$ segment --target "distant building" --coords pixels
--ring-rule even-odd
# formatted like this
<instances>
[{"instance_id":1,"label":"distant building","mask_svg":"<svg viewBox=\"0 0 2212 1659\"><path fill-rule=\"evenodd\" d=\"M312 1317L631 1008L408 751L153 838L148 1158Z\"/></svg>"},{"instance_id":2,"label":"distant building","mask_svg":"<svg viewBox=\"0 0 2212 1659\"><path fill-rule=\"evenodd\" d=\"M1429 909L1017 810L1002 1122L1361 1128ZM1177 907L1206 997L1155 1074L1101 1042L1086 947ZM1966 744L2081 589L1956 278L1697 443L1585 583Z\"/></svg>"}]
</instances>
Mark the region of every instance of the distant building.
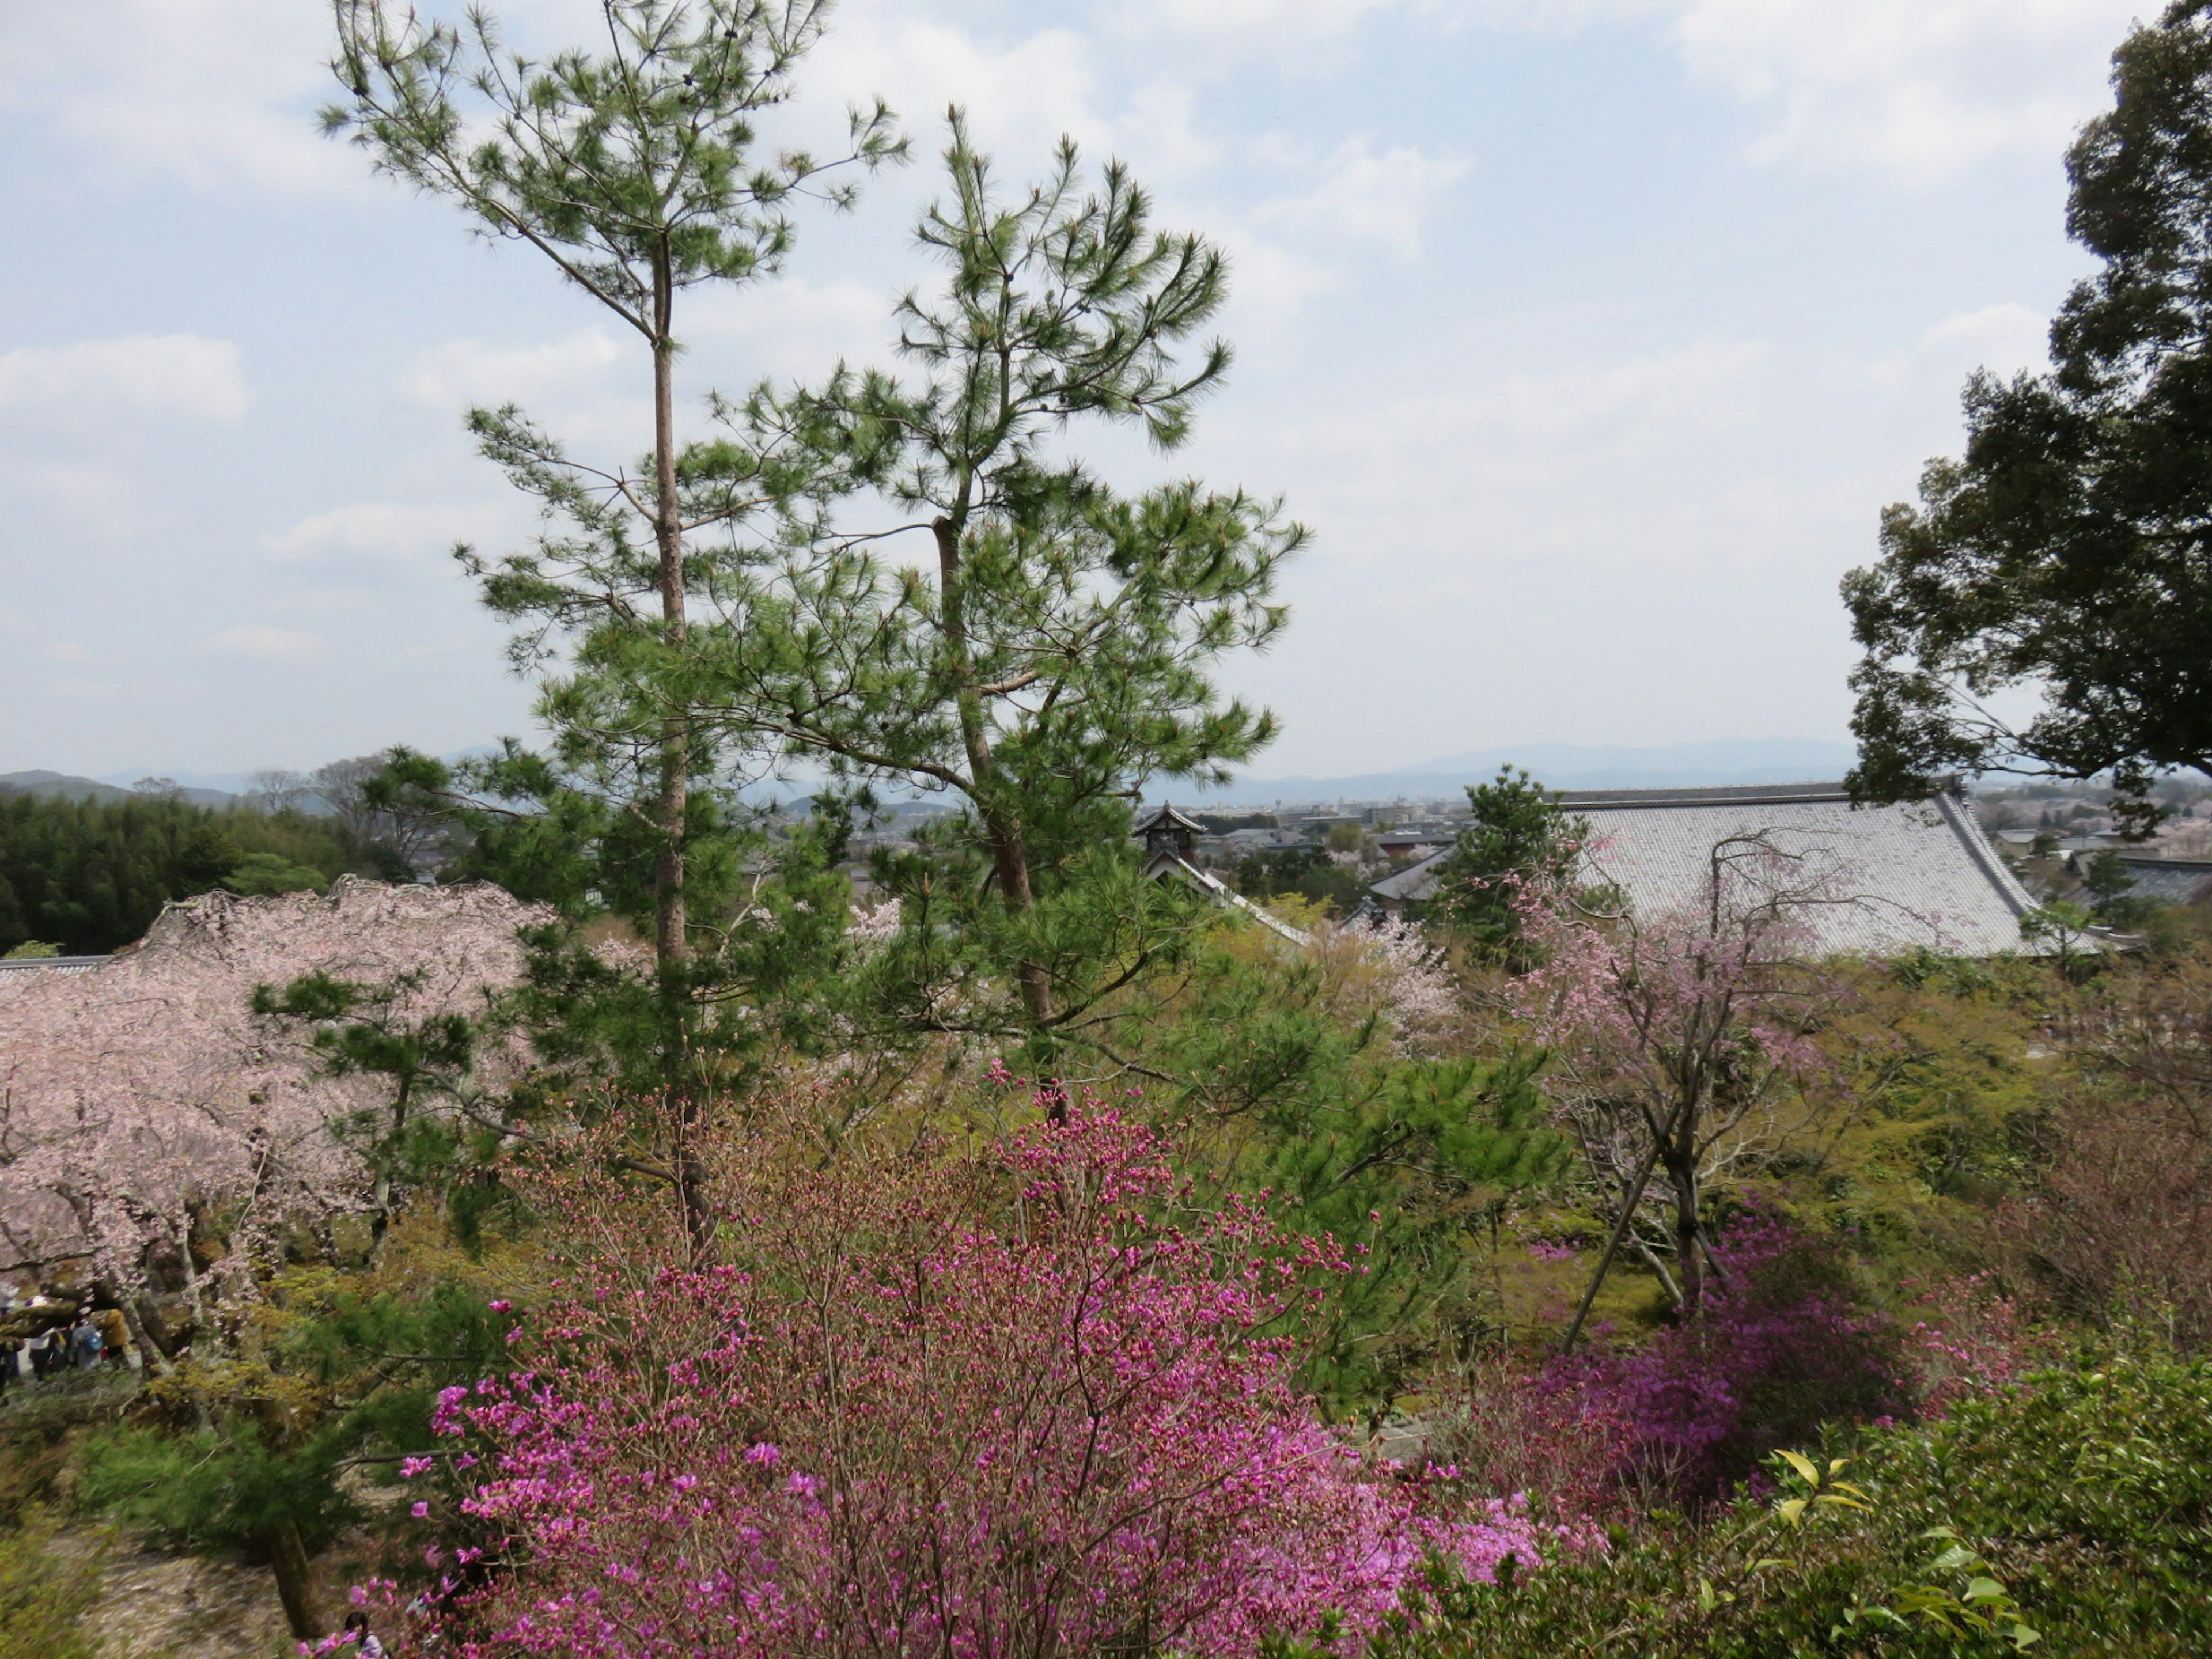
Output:
<instances>
[{"instance_id":1,"label":"distant building","mask_svg":"<svg viewBox=\"0 0 2212 1659\"><path fill-rule=\"evenodd\" d=\"M1982 833L1961 795L1948 791L1924 803L1854 808L1841 782L1698 789L1575 792L1558 797L1565 810L1588 819L1592 832L1583 878L1619 890L1638 915L1656 915L1696 906L1704 898L1716 849L1734 840L1756 838L1800 863L1804 883L1822 882L1832 895L1805 908L1817 954L1889 957L1922 948L1973 957L2033 951L2021 933L2021 919L2037 906ZM1446 850L1372 886L1372 894L1384 909L1395 913L1432 897Z\"/></svg>"},{"instance_id":2,"label":"distant building","mask_svg":"<svg viewBox=\"0 0 2212 1659\"><path fill-rule=\"evenodd\" d=\"M1251 902L1195 863L1193 857L1203 827L1164 803L1149 817L1134 826L1133 833L1143 843L1146 857L1142 874L1153 880L1177 880L1195 889L1218 906L1238 909L1286 941L1302 945L1310 943L1310 938Z\"/></svg>"},{"instance_id":3,"label":"distant building","mask_svg":"<svg viewBox=\"0 0 2212 1659\"><path fill-rule=\"evenodd\" d=\"M2184 906L2212 901L2212 860L2164 858L2146 852L2132 853L2122 851L2115 855L2131 879L2126 896Z\"/></svg>"}]
</instances>

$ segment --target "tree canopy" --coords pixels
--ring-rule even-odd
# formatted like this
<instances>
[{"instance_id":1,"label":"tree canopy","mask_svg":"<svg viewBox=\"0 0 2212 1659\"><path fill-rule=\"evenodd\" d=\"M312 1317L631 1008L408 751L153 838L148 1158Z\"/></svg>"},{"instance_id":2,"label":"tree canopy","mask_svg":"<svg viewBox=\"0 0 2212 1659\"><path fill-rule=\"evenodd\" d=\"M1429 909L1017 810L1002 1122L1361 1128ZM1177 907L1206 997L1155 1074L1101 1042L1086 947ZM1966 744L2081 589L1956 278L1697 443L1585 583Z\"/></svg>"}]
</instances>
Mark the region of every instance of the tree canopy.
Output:
<instances>
[{"instance_id":1,"label":"tree canopy","mask_svg":"<svg viewBox=\"0 0 2212 1659\"><path fill-rule=\"evenodd\" d=\"M1881 561L1849 574L1843 589L1863 658L1852 676L1861 759L1851 781L1862 797L1887 801L1926 795L1946 770L2015 769L2084 779L2111 771L2138 831L2157 821L2147 792L2156 774L2212 765L2212 3L2178 0L2155 25L2134 30L2114 57L2115 108L2087 124L2069 153L2069 234L2102 263L2070 293L2051 331L2051 371L2002 380L1978 372L1964 393L1968 438L1962 458L1935 460L1923 475L1920 505L1893 505L1883 516ZM2007 718L1991 700L2021 692L2041 694L2041 710L2022 723Z\"/></svg>"}]
</instances>

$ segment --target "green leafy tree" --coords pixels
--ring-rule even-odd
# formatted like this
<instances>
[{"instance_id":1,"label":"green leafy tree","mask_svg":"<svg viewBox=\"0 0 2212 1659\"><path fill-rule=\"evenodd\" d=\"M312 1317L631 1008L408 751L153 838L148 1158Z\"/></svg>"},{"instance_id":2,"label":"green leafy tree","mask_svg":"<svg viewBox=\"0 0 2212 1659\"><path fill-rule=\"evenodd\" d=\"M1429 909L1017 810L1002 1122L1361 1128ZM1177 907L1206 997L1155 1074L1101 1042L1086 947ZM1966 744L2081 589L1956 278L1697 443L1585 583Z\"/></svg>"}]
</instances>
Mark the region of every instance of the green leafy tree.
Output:
<instances>
[{"instance_id":1,"label":"green leafy tree","mask_svg":"<svg viewBox=\"0 0 2212 1659\"><path fill-rule=\"evenodd\" d=\"M242 855L222 879L222 884L229 890L245 896L266 896L301 890L327 891L330 879L314 868L296 863L278 853L264 852Z\"/></svg>"},{"instance_id":2,"label":"green leafy tree","mask_svg":"<svg viewBox=\"0 0 2212 1659\"><path fill-rule=\"evenodd\" d=\"M256 1016L302 1026L321 1070L333 1078L368 1076L383 1079L390 1096L381 1109L366 1109L332 1128L361 1149L372 1175L371 1224L380 1242L406 1180L452 1165L459 1139L449 1117L441 1120L431 1110L442 1102L498 1133L507 1127L484 1114L473 1084L478 1047L487 1032L483 1020L451 1010L416 1015L410 1006L425 982L421 972L406 972L376 985L349 981L319 970L279 988L257 985L249 1003Z\"/></svg>"},{"instance_id":3,"label":"green leafy tree","mask_svg":"<svg viewBox=\"0 0 2212 1659\"><path fill-rule=\"evenodd\" d=\"M2069 153L2069 234L2102 264L2069 295L2050 334L2053 371L2003 380L1980 372L1967 384L1964 457L1932 462L1922 477L1919 506L1895 505L1883 515L1881 560L1846 577L1843 591L1864 657L1852 676L1861 757L1851 783L1863 798L1886 800L1926 796L1946 770L2021 769L2081 779L2112 773L2126 823L2146 834L2160 815L2148 793L2156 775L2177 769L2212 771L2212 684L2203 645L2212 635L2212 476L2202 459L2212 433L2212 5L2178 0L2156 24L2134 30L2114 57L2116 108L2088 123ZM2043 693L2041 713L2016 726L1990 707L1993 696L2022 688Z\"/></svg>"},{"instance_id":4,"label":"green leafy tree","mask_svg":"<svg viewBox=\"0 0 2212 1659\"><path fill-rule=\"evenodd\" d=\"M507 1362L505 1304L488 1297L483 1275L447 1251L435 1255L436 1275L401 1276L397 1285L303 1267L280 1277L247 1318L247 1340L219 1359L186 1358L151 1386L129 1424L94 1437L85 1452L82 1500L176 1546L241 1552L270 1568L293 1635L309 1642L329 1633L312 1559L346 1524L364 1519L358 1476L393 1476L402 1456L437 1452L429 1418L439 1389L499 1374Z\"/></svg>"},{"instance_id":5,"label":"green leafy tree","mask_svg":"<svg viewBox=\"0 0 2212 1659\"><path fill-rule=\"evenodd\" d=\"M2082 865L2080 879L2091 909L2101 924L2118 927L2136 927L2148 919L2157 907L2154 901L2134 895L2135 877L2117 851L2107 849L2091 855Z\"/></svg>"},{"instance_id":6,"label":"green leafy tree","mask_svg":"<svg viewBox=\"0 0 2212 1659\"><path fill-rule=\"evenodd\" d=\"M1271 504L1181 480L1131 497L1105 485L1067 450L1083 425L1133 426L1164 451L1185 440L1198 399L1220 381L1231 354L1217 341L1182 364L1178 349L1218 311L1227 283L1222 255L1198 236L1155 231L1147 198L1117 163L1089 189L1068 143L1043 184L1005 198L956 113L946 161L951 192L923 217L919 236L948 268L943 291L902 302L902 348L915 375L840 372L823 387L730 412L757 447L797 432L851 487L872 486L902 516L880 526L815 538L745 594L746 630L717 636L708 670L725 731L764 734L842 781L948 793L965 809L917 858L885 872L920 924L951 922L1018 998L1003 1018L988 1010L981 975L963 1001L970 1023L1025 1030L1040 1058L1084 1026L1105 988L1128 981L1182 914L1135 878L1127 805L1153 775L1219 779L1273 737L1273 716L1218 696L1208 670L1228 650L1265 646L1286 619L1272 596L1277 569L1304 538ZM886 538L925 534L931 556L919 567L885 555Z\"/></svg>"},{"instance_id":7,"label":"green leafy tree","mask_svg":"<svg viewBox=\"0 0 2212 1659\"><path fill-rule=\"evenodd\" d=\"M142 937L166 903L222 887L234 891L260 892L326 886L331 878L363 863L366 849L349 842L330 821L289 812L270 814L243 809L216 811L155 795L103 802L0 793L0 952L31 938L54 942L73 955L106 952ZM270 883L261 872L282 868L284 880Z\"/></svg>"},{"instance_id":8,"label":"green leafy tree","mask_svg":"<svg viewBox=\"0 0 2212 1659\"><path fill-rule=\"evenodd\" d=\"M1328 1103L1272 1139L1261 1163L1264 1186L1297 1201L1302 1229L1367 1244L1367 1271L1337 1289L1324 1346L1314 1361L1315 1379L1340 1402L1361 1402L1379 1413L1442 1355L1461 1359L1487 1328L1476 1235L1501 1218L1507 1206L1563 1180L1575 1161L1571 1143L1547 1124L1548 1104L1534 1082L1545 1056L1511 1054L1492 1064L1471 1059L1407 1062L1384 1073L1374 1085Z\"/></svg>"},{"instance_id":9,"label":"green leafy tree","mask_svg":"<svg viewBox=\"0 0 2212 1659\"><path fill-rule=\"evenodd\" d=\"M1521 909L1526 887L1535 883L1550 890L1568 886L1589 830L1587 820L1562 811L1554 796L1524 771L1508 767L1488 783L1467 787L1471 817L1438 871L1436 895L1428 907L1430 917L1463 935L1480 957L1517 969L1529 965Z\"/></svg>"}]
</instances>

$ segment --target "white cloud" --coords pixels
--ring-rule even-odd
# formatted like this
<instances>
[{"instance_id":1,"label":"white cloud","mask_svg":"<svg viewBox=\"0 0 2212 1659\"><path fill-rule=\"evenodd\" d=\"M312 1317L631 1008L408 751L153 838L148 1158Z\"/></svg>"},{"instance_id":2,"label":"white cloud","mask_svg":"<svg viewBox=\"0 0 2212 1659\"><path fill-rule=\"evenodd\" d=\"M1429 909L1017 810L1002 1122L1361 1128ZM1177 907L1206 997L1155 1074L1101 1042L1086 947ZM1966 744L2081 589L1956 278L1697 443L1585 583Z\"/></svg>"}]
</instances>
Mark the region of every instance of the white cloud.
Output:
<instances>
[{"instance_id":1,"label":"white cloud","mask_svg":"<svg viewBox=\"0 0 2212 1659\"><path fill-rule=\"evenodd\" d=\"M644 375L647 361L643 342L619 341L607 330L595 326L543 345L502 349L469 340L447 342L418 353L398 378L398 387L408 398L434 409L458 410L465 406L523 403L573 393L611 380L613 369L628 357Z\"/></svg>"},{"instance_id":2,"label":"white cloud","mask_svg":"<svg viewBox=\"0 0 2212 1659\"><path fill-rule=\"evenodd\" d=\"M1449 153L1430 155L1416 146L1401 145L1377 155L1367 137L1348 139L1317 167L1318 180L1312 191L1263 204L1253 215L1256 222L1378 241L1402 258L1411 259L1419 253L1424 221L1439 198L1471 169L1470 161Z\"/></svg>"},{"instance_id":3,"label":"white cloud","mask_svg":"<svg viewBox=\"0 0 2212 1659\"><path fill-rule=\"evenodd\" d=\"M1414 589L1464 580L1468 562L1559 557L1610 567L1625 563L1695 568L1753 553L1777 514L1740 471L1772 388L1774 354L1765 341L1712 337L1611 364L1577 365L1550 373L1515 373L1465 391L1332 413L1277 428L1273 443L1298 478L1297 508L1322 525L1321 553L1332 562L1372 568Z\"/></svg>"},{"instance_id":4,"label":"white cloud","mask_svg":"<svg viewBox=\"0 0 2212 1659\"><path fill-rule=\"evenodd\" d=\"M1983 368L2004 377L2025 369L2046 369L2049 319L2026 306L2004 302L1946 318L1928 330L1911 349L1883 357L1869 366L1868 374L1879 384L1897 385L1931 377L1950 383L1972 369Z\"/></svg>"},{"instance_id":5,"label":"white cloud","mask_svg":"<svg viewBox=\"0 0 2212 1659\"><path fill-rule=\"evenodd\" d=\"M1089 151L1112 144L1113 129L1098 106L1094 43L1070 28L1046 28L1006 45L995 45L955 24L914 18L911 5L879 4L844 13L807 69L810 101L862 105L880 94L899 112L925 165L943 147L945 112L951 103L964 106L975 141L1024 177L1046 147L1067 132Z\"/></svg>"},{"instance_id":6,"label":"white cloud","mask_svg":"<svg viewBox=\"0 0 2212 1659\"><path fill-rule=\"evenodd\" d=\"M263 550L280 562L303 562L339 556L410 559L447 549L456 542L476 540L497 532L507 516L497 508L483 504L453 506L373 502L348 504L307 518L262 540Z\"/></svg>"},{"instance_id":7,"label":"white cloud","mask_svg":"<svg viewBox=\"0 0 2212 1659\"><path fill-rule=\"evenodd\" d=\"M73 700L84 701L98 700L110 695L112 688L102 683L80 677L67 677L47 683L46 689L56 695Z\"/></svg>"},{"instance_id":8,"label":"white cloud","mask_svg":"<svg viewBox=\"0 0 2212 1659\"><path fill-rule=\"evenodd\" d=\"M0 413L43 431L96 424L103 428L130 416L179 416L231 423L243 417L251 404L236 343L190 334L144 335L55 347L24 347L0 355Z\"/></svg>"},{"instance_id":9,"label":"white cloud","mask_svg":"<svg viewBox=\"0 0 2212 1659\"><path fill-rule=\"evenodd\" d=\"M15 6L0 9L0 109L23 118L74 154L94 155L110 172L210 187L295 190L343 188L364 182L368 170L358 157L318 136L313 109L333 88L327 70L329 8L297 0L104 0L98 5Z\"/></svg>"},{"instance_id":10,"label":"white cloud","mask_svg":"<svg viewBox=\"0 0 2212 1659\"><path fill-rule=\"evenodd\" d=\"M1674 34L1692 73L1772 113L1771 124L1755 143L1755 155L1876 173L1913 186L1942 184L1999 155L2054 155L2078 125L2106 101L2106 60L2142 7L2142 0L1681 0Z\"/></svg>"},{"instance_id":11,"label":"white cloud","mask_svg":"<svg viewBox=\"0 0 2212 1659\"><path fill-rule=\"evenodd\" d=\"M897 290L889 282L880 286L848 278L817 284L796 276L742 289L702 290L690 303L684 337L703 347L699 356L717 365L739 364L744 378L815 378L839 356L874 361L887 356L896 337L891 313ZM734 380L720 388L733 395L744 388ZM744 347L744 356L733 359L724 345Z\"/></svg>"},{"instance_id":12,"label":"white cloud","mask_svg":"<svg viewBox=\"0 0 2212 1659\"><path fill-rule=\"evenodd\" d=\"M214 654L276 661L304 661L314 659L322 653L321 641L313 632L246 623L221 630L205 641L205 648Z\"/></svg>"},{"instance_id":13,"label":"white cloud","mask_svg":"<svg viewBox=\"0 0 2212 1659\"><path fill-rule=\"evenodd\" d=\"M83 661L90 659L91 653L81 644L69 641L54 641L44 647L41 653L47 660L62 661Z\"/></svg>"},{"instance_id":14,"label":"white cloud","mask_svg":"<svg viewBox=\"0 0 2212 1659\"><path fill-rule=\"evenodd\" d=\"M1205 37L1253 37L1274 41L1338 38L1356 29L1376 14L1396 9L1397 0L1143 0L1129 9L1128 21L1179 35Z\"/></svg>"}]
</instances>

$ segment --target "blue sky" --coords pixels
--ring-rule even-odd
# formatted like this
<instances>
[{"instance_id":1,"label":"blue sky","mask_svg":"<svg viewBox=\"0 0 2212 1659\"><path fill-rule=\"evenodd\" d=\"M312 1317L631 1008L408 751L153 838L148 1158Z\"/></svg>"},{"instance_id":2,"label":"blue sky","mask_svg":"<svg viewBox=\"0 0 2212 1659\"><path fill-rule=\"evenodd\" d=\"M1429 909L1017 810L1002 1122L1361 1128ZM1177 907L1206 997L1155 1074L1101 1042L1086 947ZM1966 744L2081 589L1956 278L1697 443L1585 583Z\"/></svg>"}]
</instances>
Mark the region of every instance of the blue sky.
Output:
<instances>
[{"instance_id":1,"label":"blue sky","mask_svg":"<svg viewBox=\"0 0 2212 1659\"><path fill-rule=\"evenodd\" d=\"M1170 223L1215 236L1235 258L1234 379L1170 464L1116 439L1097 453L1133 484L1168 469L1285 497L1316 539L1285 585L1296 620L1280 645L1224 677L1285 720L1261 775L1364 773L1496 744L1843 736L1850 652L1835 583L1874 555L1876 515L1956 440L1958 387L1972 368L2039 363L2046 317L2086 262L2063 238L2064 142L2105 100L2106 61L2140 0L849 0L775 138L825 134L844 103L880 91L900 111L921 158L842 221L811 220L783 280L694 309L686 390L817 373L839 355L881 359L890 300L928 273L910 245L949 100L963 102L1007 176L1035 172L1060 131L1130 162ZM643 354L521 251L472 242L453 210L371 179L359 154L315 136L327 13L319 0L110 0L0 9L0 769L224 771L314 763L401 741L445 751L527 728L528 697L445 549L517 539L529 521L459 433L468 403L519 401L590 453L632 457L647 439ZM591 0L534 0L501 9L525 44L585 39Z\"/></svg>"}]
</instances>

